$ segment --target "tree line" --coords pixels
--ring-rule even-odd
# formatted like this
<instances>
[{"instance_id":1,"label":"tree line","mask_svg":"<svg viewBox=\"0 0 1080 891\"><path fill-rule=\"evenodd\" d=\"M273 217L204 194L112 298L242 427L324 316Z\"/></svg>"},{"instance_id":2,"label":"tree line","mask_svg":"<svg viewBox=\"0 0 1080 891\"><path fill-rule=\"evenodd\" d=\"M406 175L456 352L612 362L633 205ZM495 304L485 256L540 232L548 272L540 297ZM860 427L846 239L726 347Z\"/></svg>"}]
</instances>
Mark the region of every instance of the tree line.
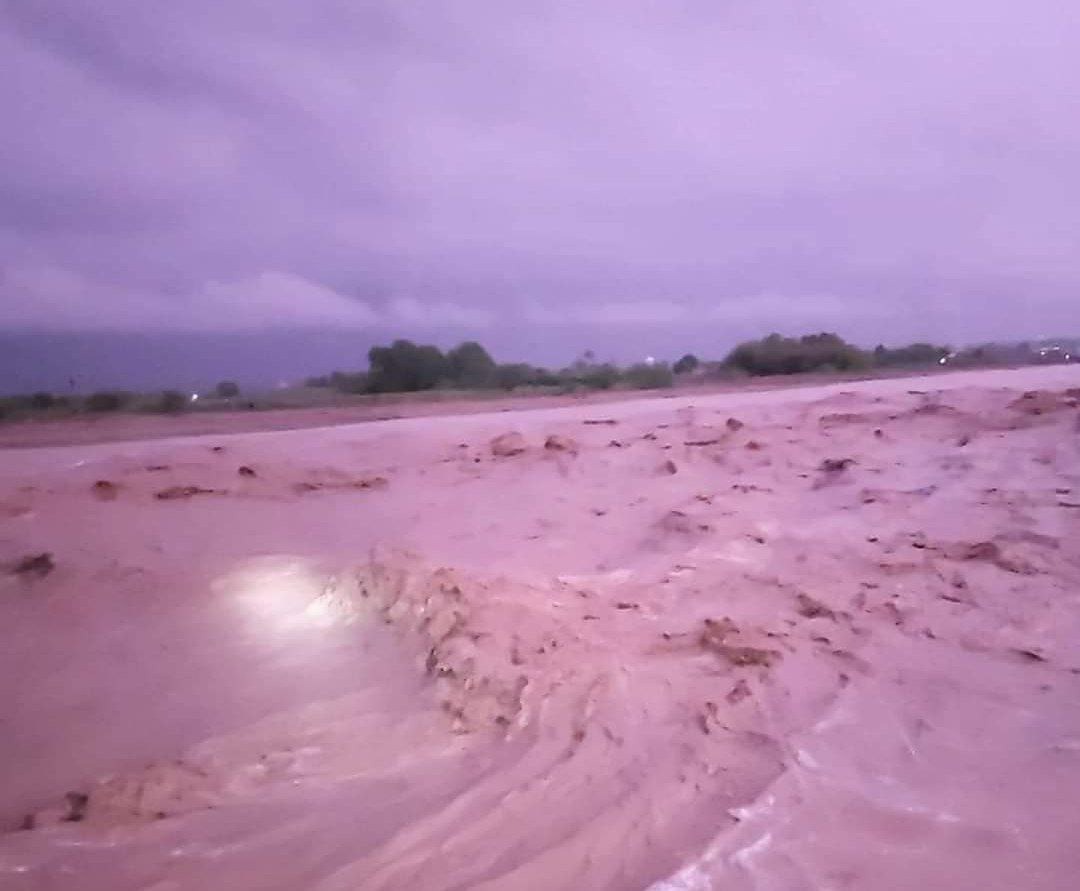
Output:
<instances>
[{"instance_id":1,"label":"tree line","mask_svg":"<svg viewBox=\"0 0 1080 891\"><path fill-rule=\"evenodd\" d=\"M485 347L475 341L466 341L444 353L437 346L400 339L387 346L373 346L368 353L368 369L365 373L336 371L329 375L310 378L304 383L312 387L327 387L348 393L384 394L442 389L471 390L499 389L509 391L524 387L610 389L621 385L638 389L664 388L673 385L675 372L671 366L663 362L642 363L621 367L611 363L598 363L589 352L572 365L555 371L526 363L497 363Z\"/></svg>"},{"instance_id":2,"label":"tree line","mask_svg":"<svg viewBox=\"0 0 1080 891\"><path fill-rule=\"evenodd\" d=\"M0 420L10 417L18 417L30 414L51 414L60 416L80 412L100 414L129 410L166 414L181 414L193 405L191 395L174 389L165 390L158 393L138 393L126 390L112 389L95 391L84 395L66 395L40 391L29 394L0 397ZM226 380L218 383L208 395L219 404L229 404L241 394L240 387L236 382Z\"/></svg>"},{"instance_id":3,"label":"tree line","mask_svg":"<svg viewBox=\"0 0 1080 891\"><path fill-rule=\"evenodd\" d=\"M350 394L388 394L436 390L500 390L535 389L553 391L668 388L680 379L717 380L751 376L780 375L934 367L975 367L1029 364L1078 360L1068 346L990 343L954 350L950 346L921 342L895 347L879 345L869 351L852 344L832 331L789 337L775 333L737 344L721 361L705 361L688 352L673 363L648 361L624 366L598 361L590 350L569 366L555 370L526 363L498 363L478 341L464 342L445 352L436 346L401 339L369 349L367 371L339 371L305 380L305 385ZM80 396L63 396L45 392L0 398L0 419L42 414L99 413L127 410L178 414L196 406L189 394L170 389L157 394L139 394L118 390L106 390ZM235 381L222 381L198 403L198 407L234 406L241 393ZM245 402L247 408L256 408L255 402Z\"/></svg>"},{"instance_id":4,"label":"tree line","mask_svg":"<svg viewBox=\"0 0 1080 891\"><path fill-rule=\"evenodd\" d=\"M1006 343L986 343L955 349L948 345L919 342L891 348L880 344L871 350L864 350L846 341L835 333L825 332L793 338L773 333L764 338L739 344L728 355L721 366L750 375L795 374L809 372L856 371L878 369L912 369L941 366L964 368L1075 362L1078 358L1068 346L1075 342L1070 338L1057 342L1034 344L1028 342Z\"/></svg>"},{"instance_id":5,"label":"tree line","mask_svg":"<svg viewBox=\"0 0 1080 891\"><path fill-rule=\"evenodd\" d=\"M954 354L950 346L927 343L918 343L892 348L879 344L872 350L865 350L848 342L832 331L787 338L775 332L763 338L738 344L727 356L723 364L727 367L751 375L782 375L812 372L846 372L881 368L926 367L941 364L941 360Z\"/></svg>"},{"instance_id":6,"label":"tree line","mask_svg":"<svg viewBox=\"0 0 1080 891\"><path fill-rule=\"evenodd\" d=\"M497 363L485 347L475 341L466 341L444 353L437 346L401 339L369 349L367 371L338 371L306 380L306 385L357 394L380 394L445 389L466 390L540 388L607 390L615 388L650 389L671 387L679 377L721 378L834 371L843 372L883 367L915 367L939 364L941 358L952 354L951 348L921 342L891 349L880 345L870 352L851 344L835 333L825 332L790 338L776 334L736 345L722 361L705 362L689 352L672 363L650 361L624 366L598 361L590 350L570 366L556 370L523 363Z\"/></svg>"}]
</instances>

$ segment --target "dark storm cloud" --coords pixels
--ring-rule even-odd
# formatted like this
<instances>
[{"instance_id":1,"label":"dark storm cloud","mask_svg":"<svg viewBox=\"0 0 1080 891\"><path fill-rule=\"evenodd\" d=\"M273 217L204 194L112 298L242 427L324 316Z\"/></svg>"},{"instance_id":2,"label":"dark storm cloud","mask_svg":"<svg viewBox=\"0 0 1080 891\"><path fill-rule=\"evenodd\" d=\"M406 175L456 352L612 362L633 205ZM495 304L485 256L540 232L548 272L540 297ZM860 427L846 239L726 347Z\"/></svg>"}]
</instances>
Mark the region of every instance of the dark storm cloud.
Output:
<instances>
[{"instance_id":1,"label":"dark storm cloud","mask_svg":"<svg viewBox=\"0 0 1080 891\"><path fill-rule=\"evenodd\" d=\"M1080 222L1078 12L1058 2L886 0L536 3L267 2L15 0L0 11L0 102L0 329L25 330L243 331L312 325L399 332L482 329L491 344L518 344L523 327L557 340L568 325L591 328L597 348L617 351L628 329L664 329L664 344L682 338L697 348L772 329L837 328L860 339L1025 337L1076 323Z\"/></svg>"}]
</instances>

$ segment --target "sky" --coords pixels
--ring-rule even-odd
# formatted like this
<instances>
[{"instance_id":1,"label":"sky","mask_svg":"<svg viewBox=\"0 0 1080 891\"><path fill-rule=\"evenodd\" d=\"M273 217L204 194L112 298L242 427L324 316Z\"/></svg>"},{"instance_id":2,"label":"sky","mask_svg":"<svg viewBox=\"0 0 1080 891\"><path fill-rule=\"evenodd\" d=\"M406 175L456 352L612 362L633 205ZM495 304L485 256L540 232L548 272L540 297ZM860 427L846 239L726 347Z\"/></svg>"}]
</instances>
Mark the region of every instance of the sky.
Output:
<instances>
[{"instance_id":1,"label":"sky","mask_svg":"<svg viewBox=\"0 0 1080 891\"><path fill-rule=\"evenodd\" d=\"M531 0L442 0L430 4L403 0L5 0L0 10L0 382L7 389L71 380L160 386L224 374L260 381L362 366L369 345L399 336L445 345L475 337L501 359L564 364L586 349L619 361L692 352L719 358L740 338L833 329L859 343L1012 339L1080 329L1080 7L1060 0Z\"/></svg>"}]
</instances>

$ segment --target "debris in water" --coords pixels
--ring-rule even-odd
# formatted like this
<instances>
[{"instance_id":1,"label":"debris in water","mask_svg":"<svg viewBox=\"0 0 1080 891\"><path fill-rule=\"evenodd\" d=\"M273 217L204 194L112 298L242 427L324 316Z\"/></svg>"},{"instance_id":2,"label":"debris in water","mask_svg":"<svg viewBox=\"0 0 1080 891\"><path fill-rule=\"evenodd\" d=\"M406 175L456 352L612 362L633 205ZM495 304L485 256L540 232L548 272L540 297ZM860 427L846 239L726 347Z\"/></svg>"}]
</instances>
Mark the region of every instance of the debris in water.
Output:
<instances>
[{"instance_id":1,"label":"debris in water","mask_svg":"<svg viewBox=\"0 0 1080 891\"><path fill-rule=\"evenodd\" d=\"M65 796L65 800L67 807L67 811L62 819L67 822L80 822L85 818L86 812L89 802L89 795L81 792L68 792Z\"/></svg>"},{"instance_id":2,"label":"debris in water","mask_svg":"<svg viewBox=\"0 0 1080 891\"><path fill-rule=\"evenodd\" d=\"M780 654L773 651L750 646L730 644L725 641L727 637L738 632L738 628L730 618L725 617L719 620L708 618L704 620L704 628L699 638L699 646L726 659L737 667L759 666L770 667Z\"/></svg>"},{"instance_id":3,"label":"debris in water","mask_svg":"<svg viewBox=\"0 0 1080 891\"><path fill-rule=\"evenodd\" d=\"M735 705L747 698L751 695L751 690L746 680L741 677L726 695L726 701L730 704Z\"/></svg>"},{"instance_id":4,"label":"debris in water","mask_svg":"<svg viewBox=\"0 0 1080 891\"><path fill-rule=\"evenodd\" d=\"M92 484L91 490L94 495L100 499L109 501L114 500L118 497L119 491L119 485L109 480L101 479Z\"/></svg>"},{"instance_id":5,"label":"debris in water","mask_svg":"<svg viewBox=\"0 0 1080 891\"><path fill-rule=\"evenodd\" d=\"M961 559L968 560L984 560L994 562L1000 560L1002 555L999 546L995 543L991 541L984 541L966 545L961 555Z\"/></svg>"},{"instance_id":6,"label":"debris in water","mask_svg":"<svg viewBox=\"0 0 1080 891\"><path fill-rule=\"evenodd\" d=\"M16 562L12 570L14 574L22 576L30 576L42 578L50 574L55 568L55 562L50 552L43 552L38 554L25 556Z\"/></svg>"},{"instance_id":7,"label":"debris in water","mask_svg":"<svg viewBox=\"0 0 1080 891\"><path fill-rule=\"evenodd\" d=\"M187 499L197 495L208 494L213 494L217 490L191 485L187 486L174 486L159 491L155 494L155 498L159 500L170 500Z\"/></svg>"},{"instance_id":8,"label":"debris in water","mask_svg":"<svg viewBox=\"0 0 1080 891\"><path fill-rule=\"evenodd\" d=\"M856 462L854 459L846 457L844 458L825 458L820 464L819 469L827 473L837 473L845 470Z\"/></svg>"},{"instance_id":9,"label":"debris in water","mask_svg":"<svg viewBox=\"0 0 1080 891\"><path fill-rule=\"evenodd\" d=\"M796 596L797 604L797 612L802 616L806 618L823 618L836 619L835 612L816 599L804 593L800 592Z\"/></svg>"}]
</instances>

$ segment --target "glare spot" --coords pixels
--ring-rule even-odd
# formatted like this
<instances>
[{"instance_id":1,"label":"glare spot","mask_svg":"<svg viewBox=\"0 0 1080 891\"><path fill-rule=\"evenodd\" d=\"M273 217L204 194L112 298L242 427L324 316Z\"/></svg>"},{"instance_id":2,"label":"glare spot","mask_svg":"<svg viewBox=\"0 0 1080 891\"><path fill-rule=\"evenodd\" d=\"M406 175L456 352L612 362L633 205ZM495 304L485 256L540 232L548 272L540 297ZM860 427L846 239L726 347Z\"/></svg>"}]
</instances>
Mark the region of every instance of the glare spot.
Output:
<instances>
[{"instance_id":1,"label":"glare spot","mask_svg":"<svg viewBox=\"0 0 1080 891\"><path fill-rule=\"evenodd\" d=\"M260 632L272 634L297 633L351 624L361 618L354 585L348 577L337 576L307 561L283 557L271 557L258 560L218 580L213 586L230 598L242 611L245 618L255 624Z\"/></svg>"}]
</instances>

